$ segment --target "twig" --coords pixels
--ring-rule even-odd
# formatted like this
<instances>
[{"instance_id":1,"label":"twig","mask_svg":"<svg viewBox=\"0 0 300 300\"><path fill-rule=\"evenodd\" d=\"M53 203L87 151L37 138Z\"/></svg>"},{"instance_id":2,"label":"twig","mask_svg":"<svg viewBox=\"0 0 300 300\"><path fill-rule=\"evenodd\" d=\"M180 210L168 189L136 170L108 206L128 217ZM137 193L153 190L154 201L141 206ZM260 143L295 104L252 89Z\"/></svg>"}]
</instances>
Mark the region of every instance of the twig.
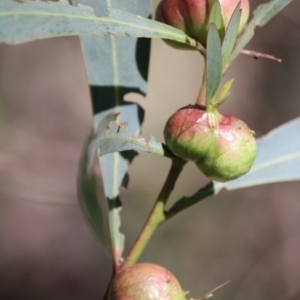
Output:
<instances>
[{"instance_id":1,"label":"twig","mask_svg":"<svg viewBox=\"0 0 300 300\"><path fill-rule=\"evenodd\" d=\"M242 54L250 56L254 58L254 59L258 59L261 58L270 60L275 61L279 63L283 62L282 61L282 59L275 57L275 56L263 53L249 50L243 49L241 52Z\"/></svg>"},{"instance_id":2,"label":"twig","mask_svg":"<svg viewBox=\"0 0 300 300\"><path fill-rule=\"evenodd\" d=\"M135 264L148 242L159 225L166 219L165 212L165 206L168 199L183 168L186 163L186 161L180 158L177 157L173 158L171 167L169 173L162 189L148 218L137 239L129 252L129 253L122 266L120 266L120 270Z\"/></svg>"},{"instance_id":3,"label":"twig","mask_svg":"<svg viewBox=\"0 0 300 300\"><path fill-rule=\"evenodd\" d=\"M184 197L179 200L165 213L166 219L170 219L172 217L176 215L180 212L188 208L194 204L210 196L215 194L214 186L213 182L211 182L205 186L197 191L195 194L189 197Z\"/></svg>"},{"instance_id":4,"label":"twig","mask_svg":"<svg viewBox=\"0 0 300 300\"><path fill-rule=\"evenodd\" d=\"M198 50L205 58L206 56L206 48L198 41L196 41L196 48L195 46L196 50Z\"/></svg>"}]
</instances>

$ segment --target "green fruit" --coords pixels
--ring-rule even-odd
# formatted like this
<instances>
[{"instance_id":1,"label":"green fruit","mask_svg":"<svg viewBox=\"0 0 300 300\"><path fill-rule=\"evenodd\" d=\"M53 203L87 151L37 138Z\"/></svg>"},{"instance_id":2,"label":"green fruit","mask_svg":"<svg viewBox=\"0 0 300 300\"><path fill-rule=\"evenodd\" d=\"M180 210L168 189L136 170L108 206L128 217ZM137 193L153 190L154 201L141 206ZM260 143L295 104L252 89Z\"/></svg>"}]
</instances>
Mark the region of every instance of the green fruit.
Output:
<instances>
[{"instance_id":1,"label":"green fruit","mask_svg":"<svg viewBox=\"0 0 300 300\"><path fill-rule=\"evenodd\" d=\"M202 45L206 45L206 42L210 9L209 0L162 0L159 4L156 11L156 20L179 29L185 32L189 36L200 42ZM249 0L219 0L220 6L225 28L226 30L230 19L238 3L241 2L241 8L242 10L241 19L239 27L239 33L243 30L247 22L249 15ZM165 40L166 42L176 48L191 49L189 46L177 42Z\"/></svg>"},{"instance_id":2,"label":"green fruit","mask_svg":"<svg viewBox=\"0 0 300 300\"><path fill-rule=\"evenodd\" d=\"M239 177L249 171L256 157L256 142L254 136L254 132L242 121L230 115L222 115L215 110L207 112L204 107L193 105L182 108L173 114L168 120L164 130L164 135L167 147L176 155L184 159L190 160L194 161L199 169L208 177L218 181L225 182Z\"/></svg>"},{"instance_id":3,"label":"green fruit","mask_svg":"<svg viewBox=\"0 0 300 300\"><path fill-rule=\"evenodd\" d=\"M154 264L146 263L142 263L134 265L123 270L115 276L109 291L108 300L186 300L185 294L182 290L180 285L174 275L163 267Z\"/></svg>"}]
</instances>

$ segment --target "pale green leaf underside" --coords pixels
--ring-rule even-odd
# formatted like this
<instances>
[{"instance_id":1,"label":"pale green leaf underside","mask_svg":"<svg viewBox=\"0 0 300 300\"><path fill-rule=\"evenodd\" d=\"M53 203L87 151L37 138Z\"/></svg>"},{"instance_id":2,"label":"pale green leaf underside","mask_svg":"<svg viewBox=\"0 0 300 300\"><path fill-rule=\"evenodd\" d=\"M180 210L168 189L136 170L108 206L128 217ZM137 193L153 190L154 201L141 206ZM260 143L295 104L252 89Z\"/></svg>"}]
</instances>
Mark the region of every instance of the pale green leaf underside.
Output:
<instances>
[{"instance_id":1,"label":"pale green leaf underside","mask_svg":"<svg viewBox=\"0 0 300 300\"><path fill-rule=\"evenodd\" d=\"M216 193L223 188L230 190L270 183L287 181L300 180L300 118L297 118L271 131L270 133L258 140L258 150L257 157L252 168L251 168L250 172L238 179L225 183L214 182L214 185Z\"/></svg>"},{"instance_id":2,"label":"pale green leaf underside","mask_svg":"<svg viewBox=\"0 0 300 300\"><path fill-rule=\"evenodd\" d=\"M110 16L97 17L91 7L81 5L77 7L70 5L67 1L51 2L33 1L22 3L11 0L0 0L0 42L4 42L10 44L15 44L42 39L54 37L78 35L83 36L103 36L109 33L116 36L144 37L151 38L160 38L169 39L194 46L196 42L181 31L170 26L129 13L125 11L110 10Z\"/></svg>"},{"instance_id":3,"label":"pale green leaf underside","mask_svg":"<svg viewBox=\"0 0 300 300\"><path fill-rule=\"evenodd\" d=\"M97 132L94 136L93 140L90 144L89 152L90 152L89 158L93 158L93 152L94 154L96 149L100 148L100 156L102 156L111 153L124 151L128 150L143 151L163 156L167 154L164 149L162 144L156 141L154 137L150 137L148 141L142 137L133 135L128 132L127 124L123 123L111 122L110 125L103 129L102 126ZM106 119L111 119L111 117L107 115Z\"/></svg>"},{"instance_id":4,"label":"pale green leaf underside","mask_svg":"<svg viewBox=\"0 0 300 300\"><path fill-rule=\"evenodd\" d=\"M121 113L118 117L118 122L124 122L130 120L128 127L130 132L136 135L140 132L140 125L143 120L143 110L136 103L124 102L124 95L132 92L145 94L147 87L148 54L150 46L149 40L145 39L129 38L116 38L112 35L103 37L96 35L91 36L82 36L80 37L89 83L91 87L92 102L95 128L106 127L110 120L105 118L108 114ZM104 214L101 210L108 203L109 212L105 212L109 220L109 228L113 261L116 266L120 263L124 247L125 237L121 230L121 218L120 213L122 206L120 195L120 187L128 182L128 164L133 159L129 160L124 153L112 153L100 157L100 163L102 172L103 190L103 194L97 199L104 206L102 207L95 207L89 206L91 210L84 213L97 218L97 214ZM93 7L95 14L99 17L106 13L108 7L116 7L122 10L131 12L135 15L146 17L150 15L150 3L147 1L136 2L136 0L72 0L74 5L84 4ZM91 219L89 223L94 231L97 232L101 229L95 219ZM86 203L88 206L90 200L86 198ZM110 14L117 13L113 9ZM133 155L133 151L126 154ZM93 209L99 210L94 213ZM94 153L98 153L96 148Z\"/></svg>"},{"instance_id":5,"label":"pale green leaf underside","mask_svg":"<svg viewBox=\"0 0 300 300\"><path fill-rule=\"evenodd\" d=\"M241 51L248 43L254 35L254 30L256 26L263 26L269 21L277 14L286 6L294 0L271 0L270 2L260 5L254 12L254 16L247 26L242 34L238 39L235 47L229 59L228 64L231 64L236 57L238 56Z\"/></svg>"},{"instance_id":6,"label":"pale green leaf underside","mask_svg":"<svg viewBox=\"0 0 300 300\"><path fill-rule=\"evenodd\" d=\"M108 254L111 254L111 240L109 231L108 208L106 201L100 201L105 198L103 191L99 162L95 152L90 158L89 155L88 150L90 146L90 142L94 139L92 134L87 140L83 148L78 170L77 189L77 193L80 206L87 221L93 229L94 233L101 243Z\"/></svg>"}]
</instances>

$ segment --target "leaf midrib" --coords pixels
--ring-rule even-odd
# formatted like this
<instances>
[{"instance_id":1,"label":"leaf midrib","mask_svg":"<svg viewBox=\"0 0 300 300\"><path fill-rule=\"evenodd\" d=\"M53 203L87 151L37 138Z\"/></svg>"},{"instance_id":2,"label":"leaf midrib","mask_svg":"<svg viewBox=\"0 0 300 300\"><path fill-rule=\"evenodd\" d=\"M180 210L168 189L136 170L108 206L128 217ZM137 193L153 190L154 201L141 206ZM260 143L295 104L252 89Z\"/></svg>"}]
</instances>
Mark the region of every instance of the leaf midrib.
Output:
<instances>
[{"instance_id":1,"label":"leaf midrib","mask_svg":"<svg viewBox=\"0 0 300 300\"><path fill-rule=\"evenodd\" d=\"M275 159L268 161L257 166L251 169L249 173L253 173L265 168L269 167L285 162L289 161L293 161L295 159L300 158L300 152L296 152L283 156L281 156Z\"/></svg>"},{"instance_id":2,"label":"leaf midrib","mask_svg":"<svg viewBox=\"0 0 300 300\"><path fill-rule=\"evenodd\" d=\"M129 22L123 21L116 19L106 17L88 16L83 16L70 14L58 13L50 13L35 11L30 11L26 12L7 12L1 13L0 11L0 17L4 16L10 16L12 15L17 17L26 15L31 16L48 16L49 18L58 17L63 17L73 19L89 20L97 22L105 22L109 23L122 25L134 28L138 28L140 29L150 31L149 27L145 26L142 26L135 23L133 24ZM157 33L160 34L164 34L166 30L154 29L156 28L151 28L152 31ZM169 31L167 35L174 37L181 35L182 34L171 32L173 31Z\"/></svg>"}]
</instances>

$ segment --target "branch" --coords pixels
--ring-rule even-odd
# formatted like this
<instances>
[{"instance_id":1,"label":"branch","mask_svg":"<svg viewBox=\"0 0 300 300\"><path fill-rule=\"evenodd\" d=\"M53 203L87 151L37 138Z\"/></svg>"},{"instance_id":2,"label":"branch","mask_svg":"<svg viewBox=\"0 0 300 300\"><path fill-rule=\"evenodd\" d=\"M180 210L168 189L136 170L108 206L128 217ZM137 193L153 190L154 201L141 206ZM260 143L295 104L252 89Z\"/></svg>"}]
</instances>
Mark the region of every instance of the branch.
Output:
<instances>
[{"instance_id":1,"label":"branch","mask_svg":"<svg viewBox=\"0 0 300 300\"><path fill-rule=\"evenodd\" d=\"M168 175L163 187L147 220L136 241L129 252L129 253L123 264L120 268L120 270L135 264L138 259L143 251L148 242L157 228L162 222L166 220L165 211L165 206L168 199L183 168L187 161L181 159L181 158L176 157L173 158L171 167Z\"/></svg>"},{"instance_id":2,"label":"branch","mask_svg":"<svg viewBox=\"0 0 300 300\"><path fill-rule=\"evenodd\" d=\"M275 61L279 63L283 62L282 61L282 59L276 57L271 55L259 52L243 49L241 52L242 54L250 56L254 58L255 59L261 58L270 60Z\"/></svg>"},{"instance_id":3,"label":"branch","mask_svg":"<svg viewBox=\"0 0 300 300\"><path fill-rule=\"evenodd\" d=\"M166 219L170 219L172 217L176 215L180 212L188 208L194 204L210 196L215 194L214 186L213 182L211 182L204 187L200 189L193 195L189 197L184 197L179 200L165 213Z\"/></svg>"}]
</instances>

